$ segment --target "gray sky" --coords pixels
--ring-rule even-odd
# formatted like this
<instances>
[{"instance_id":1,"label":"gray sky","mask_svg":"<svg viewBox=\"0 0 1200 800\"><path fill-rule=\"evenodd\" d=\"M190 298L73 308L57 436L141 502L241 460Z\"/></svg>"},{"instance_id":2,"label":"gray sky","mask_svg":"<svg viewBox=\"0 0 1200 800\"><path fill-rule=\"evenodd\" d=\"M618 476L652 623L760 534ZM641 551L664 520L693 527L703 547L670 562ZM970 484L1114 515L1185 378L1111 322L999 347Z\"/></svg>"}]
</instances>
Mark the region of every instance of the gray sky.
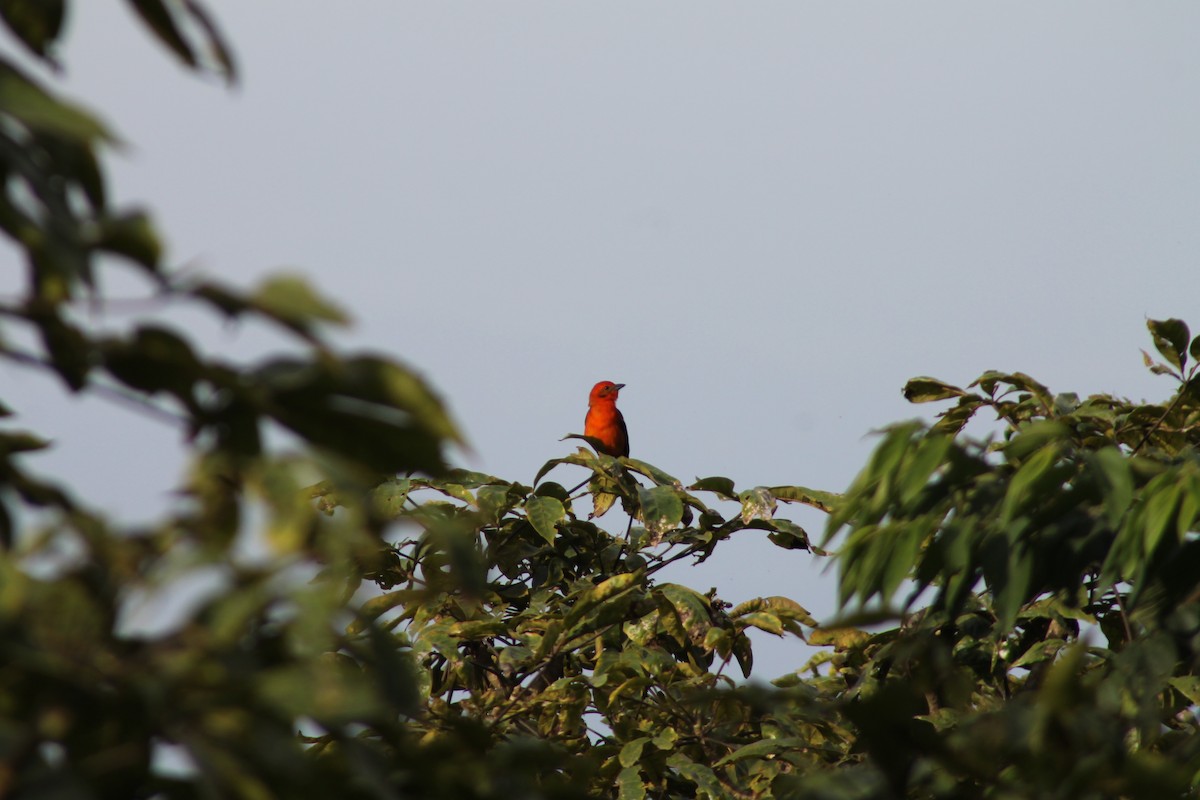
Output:
<instances>
[{"instance_id":1,"label":"gray sky","mask_svg":"<svg viewBox=\"0 0 1200 800\"><path fill-rule=\"evenodd\" d=\"M210 0L242 63L243 83L233 92L183 74L116 3L77 2L65 54L70 91L101 112L131 146L109 162L116 196L153 207L174 261L246 285L277 269L302 270L357 317L345 344L387 351L417 367L443 392L474 447L464 465L528 483L542 462L573 449L559 437L581 430L587 391L600 378L621 381L634 454L682 478L726 474L741 488L782 482L840 491L866 460L874 427L935 410L905 404L899 388L920 373L964 384L986 369L1025 370L1057 390L1160 398L1172 387L1141 367L1145 317L1180 316L1200 329L1195 254L1200 251L1200 5L1191 2L845 3L761 2L558 3L356 2ZM58 448L35 463L122 517L141 518L161 507L180 470L177 434L117 409L59 401L57 387L4 366L5 397L28 426L57 437ZM833 585L803 554L782 551L748 533L700 570L680 570L674 579L737 602L761 594L786 594L825 617L834 611ZM226 353L261 354L273 341L260 331L204 329L204 341ZM798 666L799 647L756 639L764 679ZM793 516L819 537L823 518L800 510ZM579 480L565 467L552 478Z\"/></svg>"}]
</instances>

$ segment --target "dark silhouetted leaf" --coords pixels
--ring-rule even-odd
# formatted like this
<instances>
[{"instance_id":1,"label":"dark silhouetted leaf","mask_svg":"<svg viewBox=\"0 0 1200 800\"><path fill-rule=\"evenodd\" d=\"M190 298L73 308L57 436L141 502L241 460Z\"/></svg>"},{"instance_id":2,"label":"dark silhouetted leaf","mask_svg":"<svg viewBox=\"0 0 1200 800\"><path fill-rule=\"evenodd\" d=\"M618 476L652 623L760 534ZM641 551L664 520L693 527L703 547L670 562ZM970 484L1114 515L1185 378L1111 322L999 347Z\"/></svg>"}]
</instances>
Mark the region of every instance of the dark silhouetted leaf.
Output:
<instances>
[{"instance_id":1,"label":"dark silhouetted leaf","mask_svg":"<svg viewBox=\"0 0 1200 800\"><path fill-rule=\"evenodd\" d=\"M49 55L49 48L57 40L63 24L65 4L63 0L0 0L0 17L17 38L38 56L46 59Z\"/></svg>"},{"instance_id":2,"label":"dark silhouetted leaf","mask_svg":"<svg viewBox=\"0 0 1200 800\"><path fill-rule=\"evenodd\" d=\"M908 380L903 389L903 394L908 401L914 403L922 403L942 400L962 395L966 393L961 389L933 378L919 377Z\"/></svg>"},{"instance_id":3,"label":"dark silhouetted leaf","mask_svg":"<svg viewBox=\"0 0 1200 800\"><path fill-rule=\"evenodd\" d=\"M1188 327L1182 320L1172 318L1165 320L1147 320L1147 326L1151 334L1155 347L1165 360L1177 369L1182 369L1187 358L1190 335Z\"/></svg>"}]
</instances>

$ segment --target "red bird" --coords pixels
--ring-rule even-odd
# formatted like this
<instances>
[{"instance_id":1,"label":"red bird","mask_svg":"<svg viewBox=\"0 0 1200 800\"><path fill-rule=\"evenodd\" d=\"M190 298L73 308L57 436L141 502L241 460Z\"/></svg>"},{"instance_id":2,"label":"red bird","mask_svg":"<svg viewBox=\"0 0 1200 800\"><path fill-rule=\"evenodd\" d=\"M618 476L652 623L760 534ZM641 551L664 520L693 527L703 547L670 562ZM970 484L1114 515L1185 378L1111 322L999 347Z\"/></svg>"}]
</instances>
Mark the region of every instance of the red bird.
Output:
<instances>
[{"instance_id":1,"label":"red bird","mask_svg":"<svg viewBox=\"0 0 1200 800\"><path fill-rule=\"evenodd\" d=\"M589 408L585 419L584 434L599 440L601 445L598 449L605 454L616 457L629 455L629 442L627 429L622 413L615 407L619 392L626 384L617 384L610 381L601 381L592 388L589 398Z\"/></svg>"}]
</instances>

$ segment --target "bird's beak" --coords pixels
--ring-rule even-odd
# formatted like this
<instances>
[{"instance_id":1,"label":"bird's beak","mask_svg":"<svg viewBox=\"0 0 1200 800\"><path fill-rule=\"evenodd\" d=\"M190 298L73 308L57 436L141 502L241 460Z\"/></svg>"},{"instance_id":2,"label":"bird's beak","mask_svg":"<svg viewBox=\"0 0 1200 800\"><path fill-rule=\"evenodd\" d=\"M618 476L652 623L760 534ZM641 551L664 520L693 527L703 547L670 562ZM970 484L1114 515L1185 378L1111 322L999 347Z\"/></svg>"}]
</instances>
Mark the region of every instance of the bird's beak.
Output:
<instances>
[{"instance_id":1,"label":"bird's beak","mask_svg":"<svg viewBox=\"0 0 1200 800\"><path fill-rule=\"evenodd\" d=\"M614 385L614 389L619 391L619 390L623 389L626 385L627 384L619 383L621 384L616 384Z\"/></svg>"}]
</instances>

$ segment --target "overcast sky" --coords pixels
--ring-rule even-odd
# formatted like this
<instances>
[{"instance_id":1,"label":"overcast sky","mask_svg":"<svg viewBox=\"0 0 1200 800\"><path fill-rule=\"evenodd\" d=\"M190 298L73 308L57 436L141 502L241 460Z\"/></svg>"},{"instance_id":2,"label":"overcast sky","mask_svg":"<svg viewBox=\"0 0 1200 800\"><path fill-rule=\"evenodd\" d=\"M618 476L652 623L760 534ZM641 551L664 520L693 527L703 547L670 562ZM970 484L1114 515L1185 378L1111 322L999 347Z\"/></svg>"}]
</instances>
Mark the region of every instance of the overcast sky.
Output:
<instances>
[{"instance_id":1,"label":"overcast sky","mask_svg":"<svg viewBox=\"0 0 1200 800\"><path fill-rule=\"evenodd\" d=\"M559 437L581 430L589 386L602 378L629 384L621 398L635 455L684 479L719 473L743 488L784 482L840 491L863 464L880 425L936 410L906 405L899 392L907 377L926 374L965 384L985 369L1026 370L1056 390L1162 398L1172 387L1141 367L1145 317L1183 316L1200 329L1200 46L1200 5L1193 2L841 3L767 2L551 3L210 1L242 64L242 84L233 91L186 74L143 34L122 4L76 2L64 56L70 93L100 111L130 146L109 161L116 197L154 208L174 261L246 285L277 269L303 270L358 321L343 345L384 350L415 366L443 392L472 445L462 464L528 483L543 462L574 448ZM160 508L181 474L177 433L119 410L59 401L57 386L4 366L5 399L28 426L56 437L58 448L35 463L123 518L142 518ZM681 570L672 578L736 602L762 594L786 594L826 618L834 612L834 586L803 553L781 551L749 532L700 570ZM207 330L203 340L228 353L261 353L271 341L254 331ZM803 652L758 638L762 678L793 669ZM794 517L819 536L822 515L798 511Z\"/></svg>"}]
</instances>

